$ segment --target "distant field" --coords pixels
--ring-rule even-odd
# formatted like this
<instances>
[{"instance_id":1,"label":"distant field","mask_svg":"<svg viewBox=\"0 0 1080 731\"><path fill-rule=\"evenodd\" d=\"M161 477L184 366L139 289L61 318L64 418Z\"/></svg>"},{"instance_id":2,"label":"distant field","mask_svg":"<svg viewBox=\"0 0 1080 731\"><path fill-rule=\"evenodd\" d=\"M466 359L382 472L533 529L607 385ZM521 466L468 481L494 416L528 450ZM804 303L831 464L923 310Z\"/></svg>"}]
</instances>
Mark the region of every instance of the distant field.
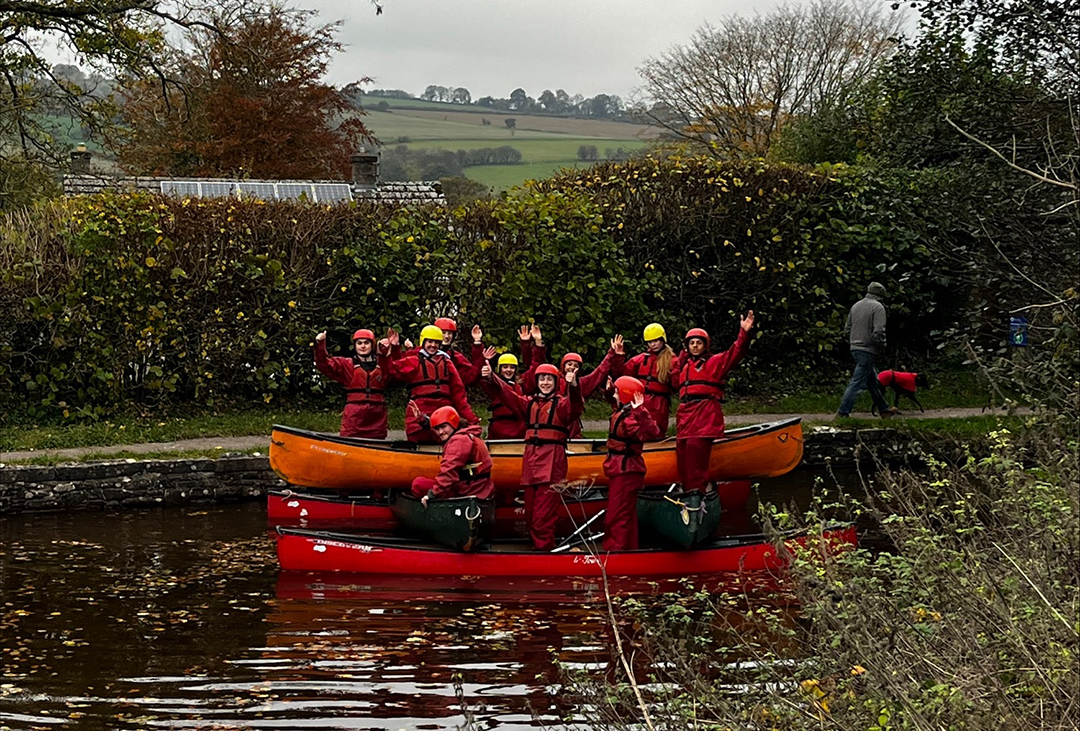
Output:
<instances>
[{"instance_id":1,"label":"distant field","mask_svg":"<svg viewBox=\"0 0 1080 731\"><path fill-rule=\"evenodd\" d=\"M413 149L469 150L507 145L521 151L523 164L470 167L464 171L467 176L499 191L508 189L526 180L547 177L562 167L578 167L588 164L578 160L577 151L581 145L595 146L602 160L608 150L637 151L649 144L647 140L628 135L628 130L642 131L647 128L624 123L523 116L516 117L518 126L513 133L502 124L501 117L492 114L490 126L480 124L483 115L451 111L440 113L416 109L391 112L370 112L362 119L386 148L404 144Z\"/></svg>"},{"instance_id":2,"label":"distant field","mask_svg":"<svg viewBox=\"0 0 1080 731\"><path fill-rule=\"evenodd\" d=\"M466 176L483 184L497 191L507 190L522 183L527 180L543 179L551 176L563 168L585 167L591 164L578 161L550 162L534 162L515 165L494 165L469 167L465 169Z\"/></svg>"}]
</instances>

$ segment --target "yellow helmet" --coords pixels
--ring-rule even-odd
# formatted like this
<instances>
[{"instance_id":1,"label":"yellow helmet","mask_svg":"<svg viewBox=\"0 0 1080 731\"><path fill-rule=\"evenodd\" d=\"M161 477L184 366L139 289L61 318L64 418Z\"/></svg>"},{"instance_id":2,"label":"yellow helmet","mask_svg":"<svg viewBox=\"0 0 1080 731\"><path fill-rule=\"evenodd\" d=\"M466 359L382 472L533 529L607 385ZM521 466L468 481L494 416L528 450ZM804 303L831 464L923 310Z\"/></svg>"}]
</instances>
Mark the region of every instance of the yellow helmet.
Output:
<instances>
[{"instance_id":1,"label":"yellow helmet","mask_svg":"<svg viewBox=\"0 0 1080 731\"><path fill-rule=\"evenodd\" d=\"M644 329L643 337L645 342L661 339L666 340L666 333L662 325L654 322L647 325Z\"/></svg>"},{"instance_id":2,"label":"yellow helmet","mask_svg":"<svg viewBox=\"0 0 1080 731\"><path fill-rule=\"evenodd\" d=\"M509 365L518 366L519 363L517 357L512 354L508 353L501 354L498 359L497 364L499 366Z\"/></svg>"},{"instance_id":3,"label":"yellow helmet","mask_svg":"<svg viewBox=\"0 0 1080 731\"><path fill-rule=\"evenodd\" d=\"M422 345L425 340L435 340L442 344L443 338L443 333L441 329L432 325L428 325L423 328L420 335L420 344Z\"/></svg>"}]
</instances>

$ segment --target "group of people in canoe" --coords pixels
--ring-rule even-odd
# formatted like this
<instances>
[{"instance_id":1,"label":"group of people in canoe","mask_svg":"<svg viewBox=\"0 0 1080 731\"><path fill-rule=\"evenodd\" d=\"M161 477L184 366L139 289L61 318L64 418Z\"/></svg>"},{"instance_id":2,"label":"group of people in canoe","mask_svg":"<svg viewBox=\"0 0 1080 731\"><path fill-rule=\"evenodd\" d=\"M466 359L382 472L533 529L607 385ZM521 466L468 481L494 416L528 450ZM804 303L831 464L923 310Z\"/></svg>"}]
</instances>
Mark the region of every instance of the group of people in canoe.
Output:
<instances>
[{"instance_id":1,"label":"group of people in canoe","mask_svg":"<svg viewBox=\"0 0 1080 731\"><path fill-rule=\"evenodd\" d=\"M479 420L468 403L466 387L477 383L491 401L487 438L524 440L522 479L530 537L537 550L553 549L560 496L556 488L565 481L567 440L581 437L584 399L604 386L613 401L604 471L609 480L604 546L606 551L637 549L636 501L646 473L642 452L644 443L667 435L671 397L677 394L676 449L683 490L706 490L712 442L724 433L723 401L726 376L745 354L754 320L753 310L740 319L738 337L728 350L713 355L709 333L699 328L690 329L677 356L668 343L665 329L656 322L644 328L645 351L627 360L623 338L616 334L601 364L586 374L580 354L564 353L557 367L549 362L539 326L521 326L520 358L484 345L482 328L474 325L469 358L454 347L458 328L451 318L439 318L421 331L418 348L391 329L378 341L371 330L359 329L353 335L353 357L332 357L327 353L325 331L315 338L315 363L321 373L345 386L347 396L340 434L385 440L388 432L386 391L391 384L402 384L408 391L404 431L411 442L443 444L440 472L435 478L417 477L411 488L423 501L457 496L493 497L492 463Z\"/></svg>"}]
</instances>

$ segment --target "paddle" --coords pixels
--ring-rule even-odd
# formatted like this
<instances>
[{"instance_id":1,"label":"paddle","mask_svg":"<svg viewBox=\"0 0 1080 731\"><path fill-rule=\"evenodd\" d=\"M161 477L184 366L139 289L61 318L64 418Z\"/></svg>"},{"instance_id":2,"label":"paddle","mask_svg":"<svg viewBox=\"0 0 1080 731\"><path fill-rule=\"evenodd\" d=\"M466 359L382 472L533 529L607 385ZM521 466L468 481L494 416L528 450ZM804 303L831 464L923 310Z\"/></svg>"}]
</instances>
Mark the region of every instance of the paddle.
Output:
<instances>
[{"instance_id":1,"label":"paddle","mask_svg":"<svg viewBox=\"0 0 1080 731\"><path fill-rule=\"evenodd\" d=\"M552 553L565 551L577 544L595 538L595 536L588 536L577 541L574 540L593 523L599 518L605 514L606 509L599 511L579 527L550 552L554 552Z\"/></svg>"}]
</instances>

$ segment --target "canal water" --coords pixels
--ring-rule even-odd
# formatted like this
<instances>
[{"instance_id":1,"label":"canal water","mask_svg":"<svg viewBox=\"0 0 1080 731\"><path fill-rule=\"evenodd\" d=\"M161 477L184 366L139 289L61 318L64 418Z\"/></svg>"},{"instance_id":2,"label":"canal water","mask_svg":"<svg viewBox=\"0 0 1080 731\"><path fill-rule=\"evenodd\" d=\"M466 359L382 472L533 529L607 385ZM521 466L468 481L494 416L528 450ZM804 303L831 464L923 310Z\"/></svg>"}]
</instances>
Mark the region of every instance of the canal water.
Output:
<instances>
[{"instance_id":1,"label":"canal water","mask_svg":"<svg viewBox=\"0 0 1080 731\"><path fill-rule=\"evenodd\" d=\"M611 671L610 629L602 585L595 581L483 580L473 579L412 581L390 578L292 575L279 572L262 502L242 505L126 512L12 516L0 519L0 729L518 729L560 726L576 710L562 694L555 658L568 667ZM808 504L817 474L803 470L762 484L756 495L769 502ZM672 588L644 583L616 586L620 592L654 593ZM752 514L732 519L752 526Z\"/></svg>"}]
</instances>

